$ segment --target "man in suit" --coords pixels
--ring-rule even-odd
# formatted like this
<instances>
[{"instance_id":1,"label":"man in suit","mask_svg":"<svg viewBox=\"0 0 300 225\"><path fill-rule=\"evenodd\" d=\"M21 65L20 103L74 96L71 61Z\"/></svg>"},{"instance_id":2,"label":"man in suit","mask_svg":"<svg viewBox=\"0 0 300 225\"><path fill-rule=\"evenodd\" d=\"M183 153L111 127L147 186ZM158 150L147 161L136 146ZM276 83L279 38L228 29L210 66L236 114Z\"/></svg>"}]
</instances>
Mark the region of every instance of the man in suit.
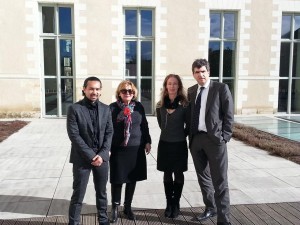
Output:
<instances>
[{"instance_id":1,"label":"man in suit","mask_svg":"<svg viewBox=\"0 0 300 225\"><path fill-rule=\"evenodd\" d=\"M69 107L67 117L67 129L68 135L71 141L71 149L70 162L73 163L73 193L71 199L69 210L69 225L80 225L80 216L82 205L88 182L91 170L93 174L94 187L96 192L96 203L99 225L108 225L109 223L107 212L107 199L106 186L108 178L109 160L109 153L111 145L113 130L111 112L108 106L99 101L100 93L102 86L101 81L96 77L89 77L84 81L83 92L82 90L84 98Z\"/></svg>"},{"instance_id":2,"label":"man in suit","mask_svg":"<svg viewBox=\"0 0 300 225\"><path fill-rule=\"evenodd\" d=\"M188 89L188 98L190 102L189 109L190 120L189 121L189 143L190 149L202 194L204 203L206 207L204 212L197 217L198 221L203 221L213 216L217 215L217 225L226 225L231 224L229 220L230 211L229 213L230 204L228 182L227 172L228 168L228 161L227 148L226 144L230 139L232 135L232 127L234 119L233 102L230 91L227 85L225 84L210 80L210 71L209 62L205 59L198 59L193 62L192 67L193 77L198 83Z\"/></svg>"}]
</instances>

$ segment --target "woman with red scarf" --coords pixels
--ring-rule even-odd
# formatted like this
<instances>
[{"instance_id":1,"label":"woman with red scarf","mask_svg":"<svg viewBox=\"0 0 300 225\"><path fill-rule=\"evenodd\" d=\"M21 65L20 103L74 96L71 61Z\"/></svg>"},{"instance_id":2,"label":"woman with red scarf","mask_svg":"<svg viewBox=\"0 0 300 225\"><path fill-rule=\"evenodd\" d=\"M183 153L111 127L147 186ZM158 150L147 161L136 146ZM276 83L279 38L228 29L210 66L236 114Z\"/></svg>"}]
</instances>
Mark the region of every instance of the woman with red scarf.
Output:
<instances>
[{"instance_id":1,"label":"woman with red scarf","mask_svg":"<svg viewBox=\"0 0 300 225\"><path fill-rule=\"evenodd\" d=\"M122 184L126 183L125 191L124 214L131 220L135 220L135 216L132 211L131 205L137 181L147 180L146 154L149 154L151 149L151 138L149 132L148 124L145 113L144 108L140 102L136 101L137 94L137 90L135 86L131 81L125 80L120 83L116 91L116 99L118 100L110 105L112 113L114 132L111 149L110 164L110 178L112 202L111 223L117 222L118 216L118 207L121 201L121 196Z\"/></svg>"}]
</instances>

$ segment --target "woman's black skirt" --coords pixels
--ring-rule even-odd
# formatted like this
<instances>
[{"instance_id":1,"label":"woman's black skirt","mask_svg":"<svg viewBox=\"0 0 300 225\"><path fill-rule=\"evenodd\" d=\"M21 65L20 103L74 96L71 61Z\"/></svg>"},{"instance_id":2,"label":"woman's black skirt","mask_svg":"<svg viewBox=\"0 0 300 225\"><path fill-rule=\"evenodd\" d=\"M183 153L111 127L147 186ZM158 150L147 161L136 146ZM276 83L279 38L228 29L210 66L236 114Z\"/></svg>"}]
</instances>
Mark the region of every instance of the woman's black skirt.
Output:
<instances>
[{"instance_id":1,"label":"woman's black skirt","mask_svg":"<svg viewBox=\"0 0 300 225\"><path fill-rule=\"evenodd\" d=\"M187 143L186 141L176 142L168 142L160 140L158 145L157 166L157 170L165 172L182 172L187 171L188 157L188 152Z\"/></svg>"},{"instance_id":2,"label":"woman's black skirt","mask_svg":"<svg viewBox=\"0 0 300 225\"><path fill-rule=\"evenodd\" d=\"M143 180L147 179L147 167L145 151L143 146L129 146L125 147L111 147L110 166L110 182L113 184L118 184L129 183Z\"/></svg>"}]
</instances>

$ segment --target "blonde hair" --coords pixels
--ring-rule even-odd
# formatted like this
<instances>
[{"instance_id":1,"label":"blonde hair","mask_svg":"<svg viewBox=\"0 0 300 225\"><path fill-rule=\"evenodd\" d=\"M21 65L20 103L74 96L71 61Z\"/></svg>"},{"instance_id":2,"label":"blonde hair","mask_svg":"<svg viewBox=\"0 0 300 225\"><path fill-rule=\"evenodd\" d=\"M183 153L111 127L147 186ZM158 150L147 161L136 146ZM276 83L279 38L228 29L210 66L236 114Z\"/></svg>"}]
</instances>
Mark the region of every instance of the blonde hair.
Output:
<instances>
[{"instance_id":1,"label":"blonde hair","mask_svg":"<svg viewBox=\"0 0 300 225\"><path fill-rule=\"evenodd\" d=\"M131 87L133 91L133 96L132 100L136 100L137 99L138 91L133 82L132 82L128 80L125 80L121 82L118 86L116 90L115 96L117 101L118 100L121 101L120 92L122 89L126 89L126 86L131 86Z\"/></svg>"}]
</instances>

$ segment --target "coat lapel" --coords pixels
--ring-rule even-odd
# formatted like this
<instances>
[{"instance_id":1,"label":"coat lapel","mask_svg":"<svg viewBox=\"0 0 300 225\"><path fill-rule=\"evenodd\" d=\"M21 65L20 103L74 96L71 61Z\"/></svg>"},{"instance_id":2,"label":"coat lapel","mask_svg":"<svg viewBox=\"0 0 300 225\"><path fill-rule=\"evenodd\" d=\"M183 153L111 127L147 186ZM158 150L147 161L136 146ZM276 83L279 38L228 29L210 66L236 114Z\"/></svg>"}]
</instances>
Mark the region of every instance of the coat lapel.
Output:
<instances>
[{"instance_id":1,"label":"coat lapel","mask_svg":"<svg viewBox=\"0 0 300 225\"><path fill-rule=\"evenodd\" d=\"M197 93L198 85L196 85L192 87L191 90L190 94L191 100L191 106L192 112L193 112L195 104L196 98Z\"/></svg>"},{"instance_id":2,"label":"coat lapel","mask_svg":"<svg viewBox=\"0 0 300 225\"><path fill-rule=\"evenodd\" d=\"M215 91L216 91L214 87L214 82L211 80L210 82L208 95L206 105L206 110L205 114L207 114L207 112L208 112L210 108L213 103L213 96L215 95Z\"/></svg>"},{"instance_id":3,"label":"coat lapel","mask_svg":"<svg viewBox=\"0 0 300 225\"><path fill-rule=\"evenodd\" d=\"M93 132L93 128L91 118L87 107L82 107L82 110L86 120L87 120L88 125L92 132Z\"/></svg>"}]
</instances>

